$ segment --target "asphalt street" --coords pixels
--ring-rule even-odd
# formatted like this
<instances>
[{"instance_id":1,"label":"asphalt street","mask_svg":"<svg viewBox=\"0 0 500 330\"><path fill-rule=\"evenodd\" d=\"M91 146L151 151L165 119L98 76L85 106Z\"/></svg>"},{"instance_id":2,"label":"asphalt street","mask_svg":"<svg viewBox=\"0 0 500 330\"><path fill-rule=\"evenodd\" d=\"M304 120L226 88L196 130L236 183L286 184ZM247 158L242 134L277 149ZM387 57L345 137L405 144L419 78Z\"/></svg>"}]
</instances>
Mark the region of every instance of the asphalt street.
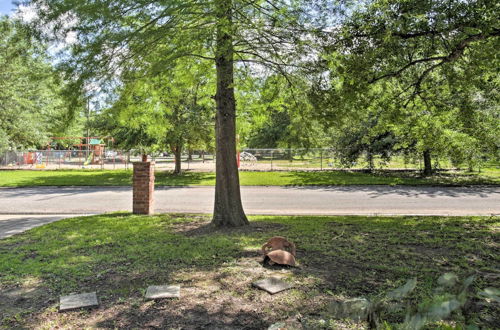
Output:
<instances>
[{"instance_id":1,"label":"asphalt street","mask_svg":"<svg viewBox=\"0 0 500 330\"><path fill-rule=\"evenodd\" d=\"M500 187L461 187L359 186L305 187L243 186L241 190L244 208L247 214L292 215L454 215L483 215L500 214ZM93 214L116 211L131 211L132 187L32 187L30 188L0 188L0 238L5 236L7 231L11 233L30 228L29 224L38 225L65 217L80 214ZM159 213L173 212L186 213L212 213L214 198L214 187L201 186L189 187L165 187L155 188L155 210Z\"/></svg>"},{"instance_id":2,"label":"asphalt street","mask_svg":"<svg viewBox=\"0 0 500 330\"><path fill-rule=\"evenodd\" d=\"M408 214L443 215L487 215L500 213L500 187L460 187L356 186L311 187L243 186L241 190L245 211L249 214L289 214L293 215L310 214L327 215L350 214ZM131 211L132 188L128 187L34 187L32 188L8 188L0 189L0 214L82 214L118 211ZM155 190L155 208L157 212L179 212L210 213L213 207L214 195L214 187L201 186L189 187L160 187Z\"/></svg>"}]
</instances>

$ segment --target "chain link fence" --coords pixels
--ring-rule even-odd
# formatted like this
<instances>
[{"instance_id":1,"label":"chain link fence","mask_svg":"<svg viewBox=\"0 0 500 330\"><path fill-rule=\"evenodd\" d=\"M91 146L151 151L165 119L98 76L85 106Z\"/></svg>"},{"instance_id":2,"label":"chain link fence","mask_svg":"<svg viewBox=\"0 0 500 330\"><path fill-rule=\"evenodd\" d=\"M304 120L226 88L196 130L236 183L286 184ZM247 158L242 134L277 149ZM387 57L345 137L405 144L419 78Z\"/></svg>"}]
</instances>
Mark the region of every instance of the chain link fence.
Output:
<instances>
[{"instance_id":1,"label":"chain link fence","mask_svg":"<svg viewBox=\"0 0 500 330\"><path fill-rule=\"evenodd\" d=\"M86 150L35 150L33 151L9 151L0 155L0 167L5 168L22 168L45 169L73 169L78 168L101 169L127 168L132 160L129 153L117 151L109 151L98 153Z\"/></svg>"},{"instance_id":2,"label":"chain link fence","mask_svg":"<svg viewBox=\"0 0 500 330\"><path fill-rule=\"evenodd\" d=\"M141 154L136 151L107 150L101 152L97 152L86 150L35 150L31 151L8 151L0 154L0 169L83 169L131 169L133 162L141 161ZM203 171L215 171L215 166L214 155L200 151L183 154L181 157L182 168ZM169 153L161 153L153 156L152 159L156 161L156 167L168 170L173 170L175 166L175 159L173 154Z\"/></svg>"},{"instance_id":3,"label":"chain link fence","mask_svg":"<svg viewBox=\"0 0 500 330\"><path fill-rule=\"evenodd\" d=\"M392 154L389 161L375 156L370 158L366 155L362 155L352 162L346 164L333 149L322 148L320 149L244 149L239 154L239 166L241 170L256 171L327 170L343 169L358 170L368 169L421 170L423 166L421 158L416 155ZM86 150L36 150L34 151L10 151L0 154L0 168L7 169L132 169L131 163L141 160L140 153L133 151L108 150L98 153ZM192 151L181 155L181 165L183 170L205 171L210 172L215 170L215 158L213 154L202 151ZM158 169L173 170L175 166L175 159L173 153L159 153L152 157ZM455 168L448 159L439 159L433 158L433 166L440 169L450 169Z\"/></svg>"},{"instance_id":4,"label":"chain link fence","mask_svg":"<svg viewBox=\"0 0 500 330\"><path fill-rule=\"evenodd\" d=\"M273 171L310 170L327 170L344 169L361 170L370 168L375 169L416 170L421 170L423 165L419 157L401 154L395 154L390 156L390 161L385 160L378 156L367 157L368 155L362 155L352 162L347 163L343 161L336 151L330 148L319 148L317 149L246 149L240 153L240 168L247 170L269 170ZM450 161L441 161L436 164L443 168L452 168Z\"/></svg>"}]
</instances>

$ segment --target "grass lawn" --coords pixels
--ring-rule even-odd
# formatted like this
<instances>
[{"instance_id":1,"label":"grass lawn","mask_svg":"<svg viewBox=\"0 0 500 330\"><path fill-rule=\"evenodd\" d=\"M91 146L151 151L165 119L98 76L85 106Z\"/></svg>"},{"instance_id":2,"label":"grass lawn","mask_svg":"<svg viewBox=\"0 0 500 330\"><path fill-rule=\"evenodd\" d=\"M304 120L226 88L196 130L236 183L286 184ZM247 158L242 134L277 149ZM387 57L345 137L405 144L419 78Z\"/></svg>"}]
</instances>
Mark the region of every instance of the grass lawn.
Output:
<instances>
[{"instance_id":1,"label":"grass lawn","mask_svg":"<svg viewBox=\"0 0 500 330\"><path fill-rule=\"evenodd\" d=\"M500 170L495 168L485 169L482 174L473 173L445 173L422 179L416 172L403 172L380 171L372 174L359 172L335 171L320 171L260 172L240 171L240 180L242 185L274 185L278 186L291 185L371 185L375 184L390 185L449 185L500 184ZM65 186L70 185L79 186L83 185L92 186L120 186L131 185L131 171L123 170L46 170L42 171L24 170L1 170L0 175L0 187L43 186ZM156 176L156 185L215 185L215 174L204 172L185 172L181 175L174 175L166 171L157 171Z\"/></svg>"},{"instance_id":2,"label":"grass lawn","mask_svg":"<svg viewBox=\"0 0 500 330\"><path fill-rule=\"evenodd\" d=\"M445 299L445 293L436 291L438 276L451 271L461 279L471 274L477 275L465 309L454 312L448 321L432 324L429 328L458 329L465 323L491 328L499 324L500 306L496 303L480 298L476 291L498 285L500 217L251 217L251 226L238 229L215 230L208 225L208 216L171 215L135 216L124 213L111 214L62 220L0 241L0 326L7 328L153 328L263 329L278 321L300 322L308 328L359 329L365 327L367 323L334 318L332 308L335 302L357 297L374 299L405 283L407 279L417 278L417 288L403 301L409 306L424 308L431 303L433 294ZM302 268L286 268L262 265L258 247L273 235L285 236L297 244L297 257ZM101 304L98 309L58 313L58 296L65 293L97 291ZM166 283L181 284L181 299L157 301L144 301L143 296L146 286ZM251 282L271 275L278 276L294 285L293 289L274 295L252 288ZM400 309L381 311L381 318L391 324L402 322L405 312Z\"/></svg>"}]
</instances>

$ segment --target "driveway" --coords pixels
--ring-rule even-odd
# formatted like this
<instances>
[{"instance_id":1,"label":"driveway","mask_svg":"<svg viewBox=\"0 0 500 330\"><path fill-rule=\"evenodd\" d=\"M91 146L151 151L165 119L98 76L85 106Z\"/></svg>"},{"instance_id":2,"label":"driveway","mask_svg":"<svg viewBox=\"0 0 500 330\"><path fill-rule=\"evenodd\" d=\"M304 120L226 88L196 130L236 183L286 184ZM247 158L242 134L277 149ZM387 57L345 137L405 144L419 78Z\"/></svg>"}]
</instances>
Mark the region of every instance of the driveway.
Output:
<instances>
[{"instance_id":1,"label":"driveway","mask_svg":"<svg viewBox=\"0 0 500 330\"><path fill-rule=\"evenodd\" d=\"M9 215L0 215L0 239L8 237L45 224L63 219L69 217L76 216L78 215L68 215L70 214L62 215L16 215L11 214Z\"/></svg>"}]
</instances>

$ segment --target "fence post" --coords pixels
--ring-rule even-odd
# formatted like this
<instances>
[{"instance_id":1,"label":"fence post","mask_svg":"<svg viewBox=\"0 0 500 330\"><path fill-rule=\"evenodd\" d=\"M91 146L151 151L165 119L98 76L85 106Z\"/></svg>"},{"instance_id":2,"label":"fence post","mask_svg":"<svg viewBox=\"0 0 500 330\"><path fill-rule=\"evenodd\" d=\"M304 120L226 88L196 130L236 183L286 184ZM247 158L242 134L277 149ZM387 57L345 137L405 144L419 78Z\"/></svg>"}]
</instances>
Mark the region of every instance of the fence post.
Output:
<instances>
[{"instance_id":1,"label":"fence post","mask_svg":"<svg viewBox=\"0 0 500 330\"><path fill-rule=\"evenodd\" d=\"M274 150L271 150L271 171L273 171L273 154Z\"/></svg>"},{"instance_id":2,"label":"fence post","mask_svg":"<svg viewBox=\"0 0 500 330\"><path fill-rule=\"evenodd\" d=\"M322 166L323 162L323 149L320 149L320 169L322 172L323 168L323 164Z\"/></svg>"}]
</instances>

